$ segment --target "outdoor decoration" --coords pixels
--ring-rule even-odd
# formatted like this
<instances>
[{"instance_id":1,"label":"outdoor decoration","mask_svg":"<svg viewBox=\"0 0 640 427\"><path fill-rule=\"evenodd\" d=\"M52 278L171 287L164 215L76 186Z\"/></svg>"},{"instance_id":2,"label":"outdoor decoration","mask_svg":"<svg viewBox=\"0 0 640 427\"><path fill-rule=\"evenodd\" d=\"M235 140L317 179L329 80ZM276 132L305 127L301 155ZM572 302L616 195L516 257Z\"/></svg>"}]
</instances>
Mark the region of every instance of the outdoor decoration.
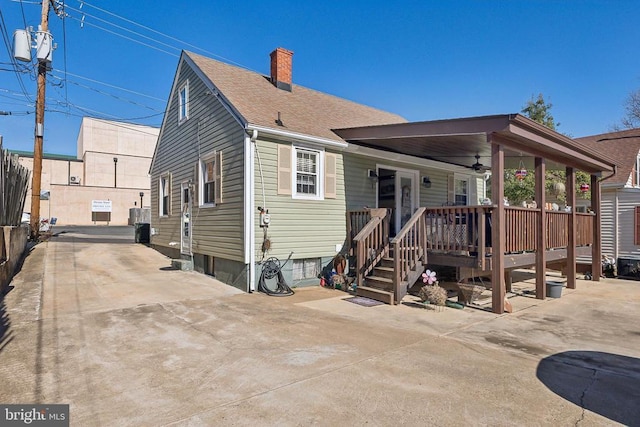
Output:
<instances>
[{"instance_id":1,"label":"outdoor decoration","mask_svg":"<svg viewBox=\"0 0 640 427\"><path fill-rule=\"evenodd\" d=\"M428 269L422 275L423 281L426 285L421 288L419 292L419 297L421 301L440 306L444 306L447 299L447 294L446 290L440 287L436 278L436 273Z\"/></svg>"},{"instance_id":2,"label":"outdoor decoration","mask_svg":"<svg viewBox=\"0 0 640 427\"><path fill-rule=\"evenodd\" d=\"M437 283L436 274L436 272L428 269L422 274L423 282L424 283L430 285Z\"/></svg>"},{"instance_id":3,"label":"outdoor decoration","mask_svg":"<svg viewBox=\"0 0 640 427\"><path fill-rule=\"evenodd\" d=\"M589 191L590 189L590 185L586 183L584 183L580 185L580 191L583 193L585 193Z\"/></svg>"},{"instance_id":4,"label":"outdoor decoration","mask_svg":"<svg viewBox=\"0 0 640 427\"><path fill-rule=\"evenodd\" d=\"M515 171L515 177L520 181L524 180L526 177L528 173L521 159L520 161L518 170Z\"/></svg>"},{"instance_id":5,"label":"outdoor decoration","mask_svg":"<svg viewBox=\"0 0 640 427\"><path fill-rule=\"evenodd\" d=\"M566 187L564 183L558 181L553 183L553 193L556 195L554 196L558 197L566 192Z\"/></svg>"}]
</instances>

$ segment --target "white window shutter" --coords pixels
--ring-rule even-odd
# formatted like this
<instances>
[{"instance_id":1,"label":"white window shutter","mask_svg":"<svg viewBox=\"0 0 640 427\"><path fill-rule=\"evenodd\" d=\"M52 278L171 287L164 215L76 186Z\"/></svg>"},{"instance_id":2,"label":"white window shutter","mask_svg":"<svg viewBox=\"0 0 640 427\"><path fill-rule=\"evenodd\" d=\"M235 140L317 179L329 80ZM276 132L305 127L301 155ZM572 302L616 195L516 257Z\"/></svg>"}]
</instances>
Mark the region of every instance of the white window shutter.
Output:
<instances>
[{"instance_id":1,"label":"white window shutter","mask_svg":"<svg viewBox=\"0 0 640 427\"><path fill-rule=\"evenodd\" d=\"M215 158L215 172L214 170L215 178L215 203L217 204L223 202L222 187L223 189L222 182L222 151L217 151Z\"/></svg>"},{"instance_id":2,"label":"white window shutter","mask_svg":"<svg viewBox=\"0 0 640 427\"><path fill-rule=\"evenodd\" d=\"M447 188L447 192L448 196L447 198L448 202L452 205L455 204L455 180L454 175L448 175Z\"/></svg>"},{"instance_id":3,"label":"white window shutter","mask_svg":"<svg viewBox=\"0 0 640 427\"><path fill-rule=\"evenodd\" d=\"M325 198L336 199L337 175L337 158L336 154L332 153L325 153L325 190L324 192Z\"/></svg>"},{"instance_id":4,"label":"white window shutter","mask_svg":"<svg viewBox=\"0 0 640 427\"><path fill-rule=\"evenodd\" d=\"M284 145L280 144L278 147L278 168L277 172L278 178L277 182L278 188L278 194L287 195L292 195L292 159L291 161L292 153L292 147L289 145Z\"/></svg>"},{"instance_id":5,"label":"white window shutter","mask_svg":"<svg viewBox=\"0 0 640 427\"><path fill-rule=\"evenodd\" d=\"M169 216L171 216L172 208L172 193L173 189L172 182L172 174L168 172L168 179L167 177L168 185L167 193L168 197L168 211L165 213Z\"/></svg>"},{"instance_id":6,"label":"white window shutter","mask_svg":"<svg viewBox=\"0 0 640 427\"><path fill-rule=\"evenodd\" d=\"M479 179L473 176L469 179L468 183L469 187L468 192L467 205L475 205L479 204L478 189Z\"/></svg>"},{"instance_id":7,"label":"white window shutter","mask_svg":"<svg viewBox=\"0 0 640 427\"><path fill-rule=\"evenodd\" d=\"M191 203L192 206L197 206L202 204L201 198L199 192L199 179L200 161L197 161L194 166L193 181L193 185L192 187L193 191Z\"/></svg>"}]
</instances>

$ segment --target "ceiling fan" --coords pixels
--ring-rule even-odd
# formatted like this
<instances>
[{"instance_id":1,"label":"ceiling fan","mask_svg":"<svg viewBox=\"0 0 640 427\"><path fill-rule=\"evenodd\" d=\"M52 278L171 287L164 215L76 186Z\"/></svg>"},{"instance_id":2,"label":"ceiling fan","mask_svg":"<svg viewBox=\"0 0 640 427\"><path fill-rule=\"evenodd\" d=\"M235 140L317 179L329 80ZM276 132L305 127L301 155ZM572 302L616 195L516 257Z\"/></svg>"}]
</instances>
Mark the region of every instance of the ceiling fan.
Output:
<instances>
[{"instance_id":1,"label":"ceiling fan","mask_svg":"<svg viewBox=\"0 0 640 427\"><path fill-rule=\"evenodd\" d=\"M471 167L474 171L478 173L482 173L486 172L489 168L490 167L485 166L479 162L480 158L479 154L476 154L475 157L476 161Z\"/></svg>"}]
</instances>

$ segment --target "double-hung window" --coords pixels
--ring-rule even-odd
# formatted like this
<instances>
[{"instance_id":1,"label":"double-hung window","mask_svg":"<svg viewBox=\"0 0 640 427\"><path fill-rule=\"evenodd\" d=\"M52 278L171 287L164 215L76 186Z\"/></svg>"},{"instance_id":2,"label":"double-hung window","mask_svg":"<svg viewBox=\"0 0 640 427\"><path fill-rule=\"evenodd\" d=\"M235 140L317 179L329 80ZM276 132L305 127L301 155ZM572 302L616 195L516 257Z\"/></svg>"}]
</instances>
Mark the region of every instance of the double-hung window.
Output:
<instances>
[{"instance_id":1,"label":"double-hung window","mask_svg":"<svg viewBox=\"0 0 640 427\"><path fill-rule=\"evenodd\" d=\"M211 205L215 203L215 157L211 157L206 159L201 162L201 168L202 194L201 205Z\"/></svg>"},{"instance_id":2,"label":"double-hung window","mask_svg":"<svg viewBox=\"0 0 640 427\"><path fill-rule=\"evenodd\" d=\"M295 199L314 200L335 199L337 195L338 156L334 153L327 152L321 150L286 144L279 144L277 148L278 155L277 164L277 186L279 195L288 195Z\"/></svg>"},{"instance_id":3,"label":"double-hung window","mask_svg":"<svg viewBox=\"0 0 640 427\"><path fill-rule=\"evenodd\" d=\"M214 151L200 158L198 165L199 172L198 175L199 197L199 206L214 206L222 202L222 178L221 174L222 160L222 151Z\"/></svg>"},{"instance_id":4,"label":"double-hung window","mask_svg":"<svg viewBox=\"0 0 640 427\"><path fill-rule=\"evenodd\" d=\"M466 179L455 178L454 183L454 201L455 205L468 205L468 197L469 187L468 180Z\"/></svg>"},{"instance_id":5,"label":"double-hung window","mask_svg":"<svg viewBox=\"0 0 640 427\"><path fill-rule=\"evenodd\" d=\"M180 88L179 93L178 118L179 124L188 119L189 113L189 85L188 81Z\"/></svg>"},{"instance_id":6,"label":"double-hung window","mask_svg":"<svg viewBox=\"0 0 640 427\"><path fill-rule=\"evenodd\" d=\"M318 199L322 198L322 177L320 172L323 168L322 152L305 148L294 147L295 159L295 176L294 197L313 199Z\"/></svg>"}]
</instances>

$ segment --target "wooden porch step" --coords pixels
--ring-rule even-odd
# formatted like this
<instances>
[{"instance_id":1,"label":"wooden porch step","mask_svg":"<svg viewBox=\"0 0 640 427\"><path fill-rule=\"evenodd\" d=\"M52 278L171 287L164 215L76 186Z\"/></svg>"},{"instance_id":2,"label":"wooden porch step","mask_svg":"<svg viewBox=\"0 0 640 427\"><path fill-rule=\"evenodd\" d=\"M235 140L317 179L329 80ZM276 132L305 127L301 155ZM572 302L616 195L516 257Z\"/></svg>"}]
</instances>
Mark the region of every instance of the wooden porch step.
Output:
<instances>
[{"instance_id":1,"label":"wooden porch step","mask_svg":"<svg viewBox=\"0 0 640 427\"><path fill-rule=\"evenodd\" d=\"M394 305L394 293L366 286L358 286L356 289L356 295L365 297L379 301L390 305Z\"/></svg>"},{"instance_id":2,"label":"wooden porch step","mask_svg":"<svg viewBox=\"0 0 640 427\"><path fill-rule=\"evenodd\" d=\"M393 278L394 271L395 271L393 267L383 266L378 266L374 268L373 272L375 277L381 277L389 279Z\"/></svg>"},{"instance_id":3,"label":"wooden porch step","mask_svg":"<svg viewBox=\"0 0 640 427\"><path fill-rule=\"evenodd\" d=\"M365 283L367 287L375 288L389 292L393 292L394 290L393 279L384 277L376 276L367 276L365 279Z\"/></svg>"},{"instance_id":4,"label":"wooden porch step","mask_svg":"<svg viewBox=\"0 0 640 427\"><path fill-rule=\"evenodd\" d=\"M382 258L378 266L392 268L394 267L394 258L392 257L384 257L386 258Z\"/></svg>"}]
</instances>

